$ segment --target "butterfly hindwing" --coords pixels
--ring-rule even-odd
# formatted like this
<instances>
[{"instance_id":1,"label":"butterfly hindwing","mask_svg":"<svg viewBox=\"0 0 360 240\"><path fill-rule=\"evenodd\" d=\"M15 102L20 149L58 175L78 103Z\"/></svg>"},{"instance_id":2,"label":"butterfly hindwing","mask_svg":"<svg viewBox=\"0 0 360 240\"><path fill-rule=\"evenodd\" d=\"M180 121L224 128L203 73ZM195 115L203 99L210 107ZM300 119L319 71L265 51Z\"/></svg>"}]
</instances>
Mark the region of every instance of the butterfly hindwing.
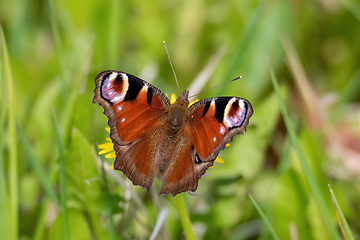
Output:
<instances>
[{"instance_id":1,"label":"butterfly hindwing","mask_svg":"<svg viewBox=\"0 0 360 240\"><path fill-rule=\"evenodd\" d=\"M206 169L213 165L213 162L197 162L197 157L195 149L191 141L188 128L188 124L185 124L183 129L174 135L167 133L164 134L163 151L162 150L160 172L162 176L160 194L171 194L174 196L179 193L190 190L191 191L196 191L200 177L205 173Z\"/></svg>"},{"instance_id":2,"label":"butterfly hindwing","mask_svg":"<svg viewBox=\"0 0 360 240\"><path fill-rule=\"evenodd\" d=\"M114 146L116 154L116 158L114 164L114 169L122 171L133 183L135 185L139 185L149 190L155 178L158 167L158 162L156 158L156 154L152 151L157 148L158 140L162 134L162 130L156 127L150 132L128 144L124 145L115 144Z\"/></svg>"},{"instance_id":3,"label":"butterfly hindwing","mask_svg":"<svg viewBox=\"0 0 360 240\"><path fill-rule=\"evenodd\" d=\"M236 134L243 133L253 112L252 106L246 99L234 97L216 97L199 101L190 106L189 111L190 135L200 160L204 162L213 161L221 150L224 149L225 145L232 140L232 137Z\"/></svg>"},{"instance_id":4,"label":"butterfly hindwing","mask_svg":"<svg viewBox=\"0 0 360 240\"><path fill-rule=\"evenodd\" d=\"M196 162L196 153L193 145L189 141L189 143L183 145L184 147L180 149L173 157L174 157L166 172L162 179L160 194L171 194L174 196L179 193L187 191L191 191L195 192L197 188L200 177L205 173L206 169L213 165L213 162Z\"/></svg>"}]
</instances>

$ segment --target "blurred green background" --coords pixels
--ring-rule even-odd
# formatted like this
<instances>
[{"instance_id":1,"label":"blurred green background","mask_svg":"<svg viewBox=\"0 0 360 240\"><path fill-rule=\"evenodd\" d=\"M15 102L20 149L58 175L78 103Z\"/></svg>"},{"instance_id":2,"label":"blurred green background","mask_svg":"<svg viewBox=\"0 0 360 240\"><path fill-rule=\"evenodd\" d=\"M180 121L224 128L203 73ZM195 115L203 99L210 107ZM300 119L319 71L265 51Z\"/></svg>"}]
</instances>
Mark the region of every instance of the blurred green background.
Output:
<instances>
[{"instance_id":1,"label":"blurred green background","mask_svg":"<svg viewBox=\"0 0 360 240\"><path fill-rule=\"evenodd\" d=\"M163 45L166 40L182 92L190 87L190 95L242 75L242 79L200 95L201 98L230 95L248 99L253 104L254 114L244 135L235 136L231 146L219 153L224 162L207 171L209 175L200 179L196 197L182 193L195 236L199 239L271 239L275 236L269 229L273 230L280 239L339 239L343 237L327 185L330 184L353 233L344 236L359 238L360 228L360 120L360 2L353 0L307 0L290 1L282 0L176 1L56 0L52 1L0 0L0 21L2 29L0 71L0 239L145 239L156 235L157 239L185 239L177 207L172 197L158 195L160 183L157 179L149 192L134 186L122 173L108 170L113 161L97 155L99 143L105 142L107 121L100 106L92 104L95 75L104 70L111 69L124 71L145 79L166 93L177 93L176 84ZM290 139L279 105L278 96L284 100L295 134ZM272 82L271 68L280 84L280 94L275 92ZM261 217L251 200L249 193L258 204L266 217ZM106 181L101 166L101 158L105 161ZM295 142L300 143L300 156ZM271 228L264 224L267 218ZM61 135L57 139L57 127Z\"/></svg>"}]
</instances>

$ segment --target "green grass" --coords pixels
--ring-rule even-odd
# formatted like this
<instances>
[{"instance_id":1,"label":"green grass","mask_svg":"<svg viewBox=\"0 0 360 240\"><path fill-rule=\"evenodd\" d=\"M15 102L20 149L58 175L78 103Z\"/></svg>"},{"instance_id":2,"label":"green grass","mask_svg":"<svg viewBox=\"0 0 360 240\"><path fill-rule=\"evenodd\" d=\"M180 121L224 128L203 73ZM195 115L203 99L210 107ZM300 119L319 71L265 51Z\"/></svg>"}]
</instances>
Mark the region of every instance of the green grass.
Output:
<instances>
[{"instance_id":1,"label":"green grass","mask_svg":"<svg viewBox=\"0 0 360 240\"><path fill-rule=\"evenodd\" d=\"M276 233L268 219L262 210L256 202L251 196L250 194L249 197L257 210L263 221L266 226L270 232L272 236L273 239L278 240L279 240L279 238Z\"/></svg>"},{"instance_id":2,"label":"green grass","mask_svg":"<svg viewBox=\"0 0 360 240\"><path fill-rule=\"evenodd\" d=\"M61 205L61 213L63 221L63 237L65 240L69 240L71 239L70 232L69 228L70 228L69 224L67 202L66 182L65 173L65 165L64 154L63 145L61 141L61 138L58 126L57 118L54 110L54 122L56 134L56 139L60 158L59 159L59 183L60 187Z\"/></svg>"},{"instance_id":3,"label":"green grass","mask_svg":"<svg viewBox=\"0 0 360 240\"><path fill-rule=\"evenodd\" d=\"M54 0L25 2L0 0L0 22L1 26L0 59L0 239L148 239L154 233L158 239L314 239L353 239L360 233L359 181L360 169L356 160L360 158L360 126L358 118L360 96L359 71L360 41L359 22L359 4L353 0L329 1L277 1L273 0L225 1L85 1ZM254 114L244 135L234 137L233 143L219 154L224 162L207 171L209 175L200 179L196 197L185 193L175 198L158 195L160 183L157 179L149 192L133 185L122 173L108 170L113 160L99 157L94 149L109 136L105 129L107 120L101 107L92 103L95 75L106 69L121 70L144 78L169 95L178 90L162 43L165 39L182 92L202 72L203 90L218 85L241 75L241 79L199 95L200 98L226 95L244 97L253 104ZM328 183L334 191L329 193Z\"/></svg>"},{"instance_id":4,"label":"green grass","mask_svg":"<svg viewBox=\"0 0 360 240\"><path fill-rule=\"evenodd\" d=\"M331 188L329 183L329 189L331 193L331 197L332 201L336 214L338 222L338 224L341 230L343 236L345 240L349 239L353 240L354 238L354 237L346 220L338 203L332 189Z\"/></svg>"},{"instance_id":5,"label":"green grass","mask_svg":"<svg viewBox=\"0 0 360 240\"><path fill-rule=\"evenodd\" d=\"M274 74L273 70L271 70L271 76L276 94L277 94L280 107L289 136L295 151L299 160L299 162L305 178L310 189L313 198L322 218L322 220L331 239L337 239L338 237L332 222L330 213L326 207L326 204L318 185L312 172L309 165L304 153L301 147L293 125L288 114L286 107L281 95L277 80Z\"/></svg>"},{"instance_id":6,"label":"green grass","mask_svg":"<svg viewBox=\"0 0 360 240\"><path fill-rule=\"evenodd\" d=\"M3 184L2 185L4 195L2 195L3 199L2 211L4 218L1 220L6 228L2 231L6 238L16 239L18 236L19 221L18 217L19 211L18 204L19 200L18 191L18 160L16 126L16 121L17 121L15 109L16 106L15 101L15 96L14 83L7 44L2 26L0 24L0 35L2 59L2 69L4 69L4 75L2 79L6 79L6 90L7 96L5 96L3 100L7 103L4 107L7 111L7 133L3 132L1 144L8 143L8 175L8 191L6 194L5 178L2 179ZM5 158L2 158L3 161ZM3 84L4 88L5 84Z\"/></svg>"},{"instance_id":7,"label":"green grass","mask_svg":"<svg viewBox=\"0 0 360 240\"><path fill-rule=\"evenodd\" d=\"M112 240L116 239L116 235L114 226L113 215L113 210L112 208L109 187L107 178L105 169L104 168L103 160L101 166L103 178L104 179L104 183L107 195L106 194L107 200L107 205L109 222L109 226L110 236Z\"/></svg>"},{"instance_id":8,"label":"green grass","mask_svg":"<svg viewBox=\"0 0 360 240\"><path fill-rule=\"evenodd\" d=\"M187 240L188 239L192 239L190 240L196 239L193 232L190 219L189 219L182 195L179 195L175 196L176 207L178 211L184 231Z\"/></svg>"}]
</instances>

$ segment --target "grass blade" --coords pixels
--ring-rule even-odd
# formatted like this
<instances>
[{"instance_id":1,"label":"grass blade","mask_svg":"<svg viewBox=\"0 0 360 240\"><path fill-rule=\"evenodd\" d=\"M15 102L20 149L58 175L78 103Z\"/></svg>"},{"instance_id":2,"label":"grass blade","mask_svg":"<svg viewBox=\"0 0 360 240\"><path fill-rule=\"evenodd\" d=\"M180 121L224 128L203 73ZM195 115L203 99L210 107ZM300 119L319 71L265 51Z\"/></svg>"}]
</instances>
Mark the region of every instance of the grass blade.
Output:
<instances>
[{"instance_id":1,"label":"grass blade","mask_svg":"<svg viewBox=\"0 0 360 240\"><path fill-rule=\"evenodd\" d=\"M2 60L4 65L6 82L7 83L8 105L8 136L7 136L9 144L9 195L9 200L10 226L10 233L12 239L18 239L18 186L18 166L16 138L16 114L15 112L16 108L15 104L14 81L12 75L10 63L9 55L6 42L4 33L2 28L0 25L0 39L2 56Z\"/></svg>"},{"instance_id":2,"label":"grass blade","mask_svg":"<svg viewBox=\"0 0 360 240\"><path fill-rule=\"evenodd\" d=\"M85 86L91 63L92 56L93 50L90 46L90 44L83 59L82 63L78 72L75 79L69 87L70 91L69 97L66 105L62 120L64 128L62 137L64 145L66 146L68 145L71 133L71 127L73 122L73 118L76 107L77 101L79 97L81 87Z\"/></svg>"},{"instance_id":3,"label":"grass blade","mask_svg":"<svg viewBox=\"0 0 360 240\"><path fill-rule=\"evenodd\" d=\"M27 154L31 164L36 174L39 178L40 182L45 190L47 194L57 206L58 207L60 207L60 202L57 196L50 183L49 175L48 177L41 163L36 156L33 151L21 128L19 127L18 127L20 138L21 141L25 151Z\"/></svg>"},{"instance_id":4,"label":"grass blade","mask_svg":"<svg viewBox=\"0 0 360 240\"><path fill-rule=\"evenodd\" d=\"M339 2L350 12L360 21L360 7L355 1L349 0L340 0Z\"/></svg>"},{"instance_id":5,"label":"grass blade","mask_svg":"<svg viewBox=\"0 0 360 240\"><path fill-rule=\"evenodd\" d=\"M48 212L50 200L46 198L44 200L40 209L38 212L39 213L38 217L34 230L34 232L31 239L36 240L40 240L45 239L46 231L46 226L44 226L44 222L46 222L46 218L48 214Z\"/></svg>"},{"instance_id":6,"label":"grass blade","mask_svg":"<svg viewBox=\"0 0 360 240\"><path fill-rule=\"evenodd\" d=\"M354 238L351 231L349 226L342 212L340 207L332 190L329 183L329 185L328 186L331 194L331 198L335 211L337 217L338 223L342 232L344 239L346 240L351 239L349 240L354 240Z\"/></svg>"},{"instance_id":7,"label":"grass blade","mask_svg":"<svg viewBox=\"0 0 360 240\"><path fill-rule=\"evenodd\" d=\"M8 209L9 203L9 197L6 184L6 176L4 168L4 162L2 144L2 140L0 143L0 196L0 239L11 239L10 231L7 231L10 229L9 222L10 224L9 217L9 207Z\"/></svg>"},{"instance_id":8,"label":"grass blade","mask_svg":"<svg viewBox=\"0 0 360 240\"><path fill-rule=\"evenodd\" d=\"M12 239L9 231L10 227L9 225L10 221L9 216L9 198L8 191L6 183L6 177L4 163L5 160L4 155L4 139L6 135L6 130L7 106L8 105L4 104L0 105L0 164L0 239ZM3 58L0 58L0 101L4 103L6 100L6 89L5 80L3 80ZM2 51L2 43L0 40L0 54Z\"/></svg>"},{"instance_id":9,"label":"grass blade","mask_svg":"<svg viewBox=\"0 0 360 240\"><path fill-rule=\"evenodd\" d=\"M175 200L177 208L185 234L187 240L191 240L196 239L192 229L191 223L188 215L186 209L183 198L182 194L179 194L175 196Z\"/></svg>"},{"instance_id":10,"label":"grass blade","mask_svg":"<svg viewBox=\"0 0 360 240\"><path fill-rule=\"evenodd\" d=\"M236 46L236 51L235 53L229 62L229 63L224 73L223 79L232 79L233 72L237 72L238 66L241 66L243 61L245 61L244 54L248 48L249 45L253 39L255 32L257 26L260 19L263 8L264 5L266 0L263 0L258 3L256 10L249 24L244 31L244 33L240 35Z\"/></svg>"},{"instance_id":11,"label":"grass blade","mask_svg":"<svg viewBox=\"0 0 360 240\"><path fill-rule=\"evenodd\" d=\"M61 71L60 72L63 79L63 80L68 81L68 76L69 74L68 69L66 65L66 60L64 54L63 47L63 43L60 35L60 31L58 23L57 14L54 4L52 0L48 0L48 10L51 28L54 39L56 54L58 58L60 66Z\"/></svg>"},{"instance_id":12,"label":"grass blade","mask_svg":"<svg viewBox=\"0 0 360 240\"><path fill-rule=\"evenodd\" d=\"M123 14L124 8L124 6L123 1L116 0L112 0L110 4L111 6L109 10L109 13L108 18L109 16L107 27L108 25L108 31L107 31L109 35L106 37L107 41L106 48L106 52L109 58L108 67L112 68L116 68L118 63L117 63L116 59L118 58L118 54L120 51L121 46L123 43L123 37L122 39L121 33L123 29L124 19L123 21L124 12Z\"/></svg>"},{"instance_id":13,"label":"grass blade","mask_svg":"<svg viewBox=\"0 0 360 240\"><path fill-rule=\"evenodd\" d=\"M328 210L325 206L326 206L325 201L322 195L308 164L304 153L301 148L293 126L286 109L285 104L281 96L277 80L272 68L271 70L271 77L276 95L277 95L279 104L288 133L290 137L291 142L298 157L300 165L302 169L304 175L309 187L315 203L319 211L330 238L331 239L340 239L331 220L331 216Z\"/></svg>"},{"instance_id":14,"label":"grass blade","mask_svg":"<svg viewBox=\"0 0 360 240\"><path fill-rule=\"evenodd\" d=\"M151 235L149 239L152 240L156 239L157 236L161 229L161 228L164 224L165 223L168 212L167 208L163 208L160 212L157 219L155 226Z\"/></svg>"},{"instance_id":15,"label":"grass blade","mask_svg":"<svg viewBox=\"0 0 360 240\"><path fill-rule=\"evenodd\" d=\"M111 203L110 194L107 178L105 169L104 168L103 160L101 157L102 163L101 165L103 177L105 188L107 200L107 205L108 217L110 222L109 225L110 235L110 239L115 240L116 238L116 233L113 220L113 211Z\"/></svg>"},{"instance_id":16,"label":"grass blade","mask_svg":"<svg viewBox=\"0 0 360 240\"><path fill-rule=\"evenodd\" d=\"M252 202L259 213L265 224L269 230L273 238L273 239L278 240L279 240L279 238L276 233L267 217L266 216L256 202L249 193L249 196Z\"/></svg>"},{"instance_id":17,"label":"grass blade","mask_svg":"<svg viewBox=\"0 0 360 240\"><path fill-rule=\"evenodd\" d=\"M64 156L63 151L63 147L61 142L61 138L58 126L55 110L54 111L54 121L55 125L56 137L58 148L60 159L60 174L59 178L60 184L61 206L61 210L63 215L62 220L63 218L64 239L69 240L70 238L69 224L67 208L66 186L65 173Z\"/></svg>"},{"instance_id":18,"label":"grass blade","mask_svg":"<svg viewBox=\"0 0 360 240\"><path fill-rule=\"evenodd\" d=\"M355 101L358 96L358 94L360 90L360 80L359 82L360 76L360 68L357 69L357 70L350 79L343 91L340 93L339 100L340 103Z\"/></svg>"}]
</instances>

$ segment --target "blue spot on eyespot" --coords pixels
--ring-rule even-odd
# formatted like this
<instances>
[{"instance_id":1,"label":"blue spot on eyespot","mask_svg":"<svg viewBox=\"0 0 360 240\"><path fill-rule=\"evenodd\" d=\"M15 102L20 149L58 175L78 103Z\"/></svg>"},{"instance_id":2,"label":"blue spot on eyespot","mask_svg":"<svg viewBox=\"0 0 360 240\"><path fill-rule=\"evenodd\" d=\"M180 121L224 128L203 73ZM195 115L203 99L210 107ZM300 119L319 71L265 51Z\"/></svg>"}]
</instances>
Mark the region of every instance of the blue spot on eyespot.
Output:
<instances>
[{"instance_id":1,"label":"blue spot on eyespot","mask_svg":"<svg viewBox=\"0 0 360 240\"><path fill-rule=\"evenodd\" d=\"M202 162L198 155L196 153L195 162L196 163L201 163Z\"/></svg>"}]
</instances>

